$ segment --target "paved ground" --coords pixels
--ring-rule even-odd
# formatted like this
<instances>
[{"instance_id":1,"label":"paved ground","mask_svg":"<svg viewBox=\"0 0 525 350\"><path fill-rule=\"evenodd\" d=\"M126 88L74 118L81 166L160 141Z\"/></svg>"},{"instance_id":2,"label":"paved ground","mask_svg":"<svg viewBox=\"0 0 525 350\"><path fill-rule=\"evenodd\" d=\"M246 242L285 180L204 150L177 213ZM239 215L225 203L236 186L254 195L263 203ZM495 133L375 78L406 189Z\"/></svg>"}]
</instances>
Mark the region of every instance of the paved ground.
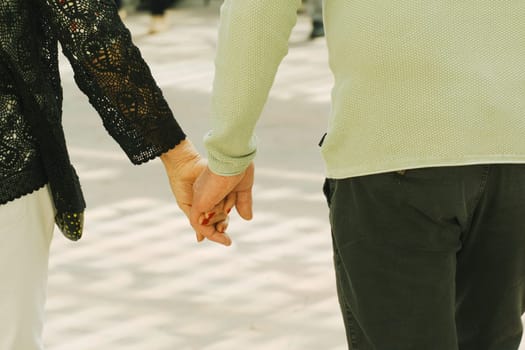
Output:
<instances>
[{"instance_id":1,"label":"paved ground","mask_svg":"<svg viewBox=\"0 0 525 350\"><path fill-rule=\"evenodd\" d=\"M242 350L345 350L344 334L337 304L331 260L331 248L326 206L321 194L323 166L316 144L326 127L331 82L324 40L306 41L310 27L307 18L301 17L293 35L290 53L283 64L258 129L260 144L257 167L255 219L247 224L233 216L230 232L235 242L231 248L195 243L192 231L172 200L161 164L157 161L138 167L133 166L105 132L97 115L74 85L71 71L66 62L62 66L65 95L64 119L72 156L81 177L88 203L85 238L77 243L69 242L57 234L52 247L45 337L48 350ZM198 8L177 10L171 13L172 27L169 32L154 36L145 35L149 18L143 15L131 16L126 20L179 120L198 148L202 150L202 135L207 131L218 10L213 6L207 9Z\"/></svg>"}]
</instances>

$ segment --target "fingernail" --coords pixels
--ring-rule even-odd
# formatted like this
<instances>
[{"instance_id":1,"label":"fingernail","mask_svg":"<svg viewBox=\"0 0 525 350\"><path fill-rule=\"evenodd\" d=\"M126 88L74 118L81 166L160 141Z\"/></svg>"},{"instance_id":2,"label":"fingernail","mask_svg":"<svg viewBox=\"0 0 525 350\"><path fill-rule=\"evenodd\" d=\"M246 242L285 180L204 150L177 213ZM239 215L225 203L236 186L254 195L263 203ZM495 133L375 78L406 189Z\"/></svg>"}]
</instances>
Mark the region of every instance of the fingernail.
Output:
<instances>
[{"instance_id":1,"label":"fingernail","mask_svg":"<svg viewBox=\"0 0 525 350\"><path fill-rule=\"evenodd\" d=\"M212 218L214 216L215 216L216 213L214 212L207 214L207 218L208 220Z\"/></svg>"},{"instance_id":2,"label":"fingernail","mask_svg":"<svg viewBox=\"0 0 525 350\"><path fill-rule=\"evenodd\" d=\"M230 207L226 212L228 215L230 213L232 209Z\"/></svg>"},{"instance_id":3,"label":"fingernail","mask_svg":"<svg viewBox=\"0 0 525 350\"><path fill-rule=\"evenodd\" d=\"M205 219L203 220L201 225L208 225L209 221L208 219Z\"/></svg>"}]
</instances>

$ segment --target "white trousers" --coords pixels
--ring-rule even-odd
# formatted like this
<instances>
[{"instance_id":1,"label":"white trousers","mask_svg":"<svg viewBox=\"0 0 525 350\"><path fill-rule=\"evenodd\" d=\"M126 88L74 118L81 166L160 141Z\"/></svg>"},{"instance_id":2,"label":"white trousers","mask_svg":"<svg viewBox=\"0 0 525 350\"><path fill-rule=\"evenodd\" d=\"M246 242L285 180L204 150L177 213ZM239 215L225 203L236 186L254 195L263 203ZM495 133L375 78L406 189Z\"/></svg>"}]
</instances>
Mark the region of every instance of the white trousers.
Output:
<instances>
[{"instance_id":1,"label":"white trousers","mask_svg":"<svg viewBox=\"0 0 525 350\"><path fill-rule=\"evenodd\" d=\"M47 281L49 250L54 227L54 210L48 186L37 191L0 206L0 350L43 350L42 333Z\"/></svg>"}]
</instances>

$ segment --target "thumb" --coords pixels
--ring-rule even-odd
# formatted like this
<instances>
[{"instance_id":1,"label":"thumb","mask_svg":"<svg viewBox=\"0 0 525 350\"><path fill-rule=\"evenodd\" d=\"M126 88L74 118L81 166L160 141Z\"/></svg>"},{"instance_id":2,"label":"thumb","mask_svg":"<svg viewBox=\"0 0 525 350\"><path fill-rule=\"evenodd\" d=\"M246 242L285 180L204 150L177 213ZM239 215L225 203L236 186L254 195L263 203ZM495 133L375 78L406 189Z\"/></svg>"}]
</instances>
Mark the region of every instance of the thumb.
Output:
<instances>
[{"instance_id":1,"label":"thumb","mask_svg":"<svg viewBox=\"0 0 525 350\"><path fill-rule=\"evenodd\" d=\"M236 209L239 214L243 219L247 220L251 220L253 216L252 205L252 196L251 189L247 191L237 192L237 196Z\"/></svg>"},{"instance_id":2,"label":"thumb","mask_svg":"<svg viewBox=\"0 0 525 350\"><path fill-rule=\"evenodd\" d=\"M253 200L252 199L252 191L254 180L254 166L253 161L246 170L243 177L239 183L234 190L237 193L236 208L239 214L243 219L247 220L251 220L253 216L252 207Z\"/></svg>"}]
</instances>

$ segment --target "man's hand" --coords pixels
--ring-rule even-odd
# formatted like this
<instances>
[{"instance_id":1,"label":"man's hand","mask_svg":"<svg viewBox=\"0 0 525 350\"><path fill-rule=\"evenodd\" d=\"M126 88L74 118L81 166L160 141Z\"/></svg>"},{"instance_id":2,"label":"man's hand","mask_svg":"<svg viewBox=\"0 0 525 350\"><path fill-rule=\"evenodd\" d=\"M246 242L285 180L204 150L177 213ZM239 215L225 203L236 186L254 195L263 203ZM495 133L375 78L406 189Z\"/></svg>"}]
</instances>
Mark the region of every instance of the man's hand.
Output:
<instances>
[{"instance_id":1,"label":"man's hand","mask_svg":"<svg viewBox=\"0 0 525 350\"><path fill-rule=\"evenodd\" d=\"M244 172L238 175L230 176L221 176L214 173L208 168L199 176L194 185L193 201L190 212L190 222L197 234L202 235L211 240L226 245L231 245L231 240L227 235L223 234L222 225L217 225L218 231L212 232L209 227L202 225L202 216L214 211L216 207L223 208L227 215L233 206L235 206L240 216L247 220L251 220L252 216L252 190L254 178L254 167L252 163Z\"/></svg>"},{"instance_id":2,"label":"man's hand","mask_svg":"<svg viewBox=\"0 0 525 350\"><path fill-rule=\"evenodd\" d=\"M161 155L161 159L165 167L171 188L178 205L189 219L193 198L193 185L198 176L208 167L206 161L202 159L189 140L184 140L173 149ZM223 233L227 226L227 215L224 209L224 203L220 203L217 207L208 212L206 217L200 221L207 227L203 231L210 235L214 235L215 241L221 243L229 241L229 238L224 238L224 234L217 231L219 228ZM197 234L197 239L199 242L203 240L205 236Z\"/></svg>"}]
</instances>

